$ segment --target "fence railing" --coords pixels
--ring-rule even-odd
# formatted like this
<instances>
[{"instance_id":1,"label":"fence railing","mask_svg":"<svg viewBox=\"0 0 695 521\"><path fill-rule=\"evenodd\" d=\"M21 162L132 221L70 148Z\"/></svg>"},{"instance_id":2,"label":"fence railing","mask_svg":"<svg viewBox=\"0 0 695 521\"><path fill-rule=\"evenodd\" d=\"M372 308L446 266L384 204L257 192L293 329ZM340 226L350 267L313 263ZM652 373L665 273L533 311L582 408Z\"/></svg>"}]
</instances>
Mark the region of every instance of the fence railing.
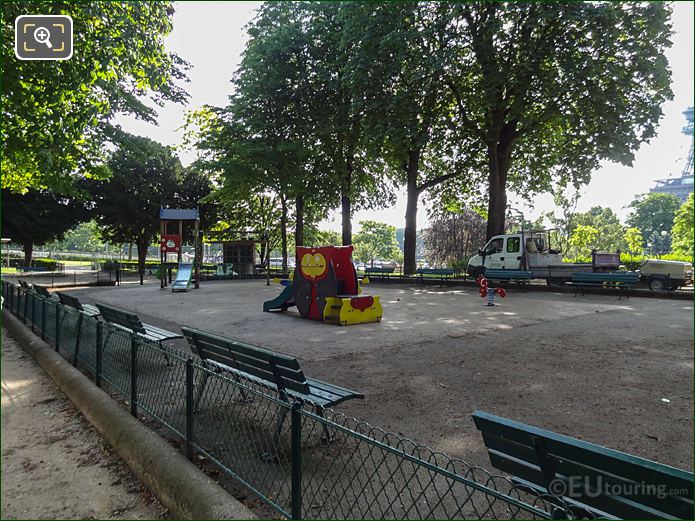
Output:
<instances>
[{"instance_id":1,"label":"fence railing","mask_svg":"<svg viewBox=\"0 0 695 521\"><path fill-rule=\"evenodd\" d=\"M189 459L200 454L255 494L281 516L296 519L438 519L479 518L494 519L572 517L571 511L560 501L514 484L508 477L496 475L402 437L328 409L322 410L309 402L290 402L261 382L203 361L177 346L159 344L89 316L56 300L2 281L3 306L74 365L94 379L95 384L116 395L135 417L145 418L165 428L178 440Z\"/></svg>"}]
</instances>

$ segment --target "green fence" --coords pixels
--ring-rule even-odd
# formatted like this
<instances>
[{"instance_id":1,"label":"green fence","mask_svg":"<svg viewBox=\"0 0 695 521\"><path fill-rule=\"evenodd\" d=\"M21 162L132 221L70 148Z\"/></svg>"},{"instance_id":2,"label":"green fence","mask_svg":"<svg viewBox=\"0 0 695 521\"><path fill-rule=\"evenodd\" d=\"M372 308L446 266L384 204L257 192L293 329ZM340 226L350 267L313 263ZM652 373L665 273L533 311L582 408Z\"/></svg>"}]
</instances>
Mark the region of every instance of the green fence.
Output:
<instances>
[{"instance_id":1,"label":"green fence","mask_svg":"<svg viewBox=\"0 0 695 521\"><path fill-rule=\"evenodd\" d=\"M273 388L190 355L182 346L156 344L49 299L3 280L4 307L56 349L65 358L95 380L95 384L119 396L134 416L151 420L167 428L179 440L189 459L202 454L223 472L241 483L276 511L279 517L299 519L489 519L570 518L572 512L558 499L539 495L515 484L507 477L494 475L408 439L326 409L321 415L313 404L283 401Z\"/></svg>"}]
</instances>

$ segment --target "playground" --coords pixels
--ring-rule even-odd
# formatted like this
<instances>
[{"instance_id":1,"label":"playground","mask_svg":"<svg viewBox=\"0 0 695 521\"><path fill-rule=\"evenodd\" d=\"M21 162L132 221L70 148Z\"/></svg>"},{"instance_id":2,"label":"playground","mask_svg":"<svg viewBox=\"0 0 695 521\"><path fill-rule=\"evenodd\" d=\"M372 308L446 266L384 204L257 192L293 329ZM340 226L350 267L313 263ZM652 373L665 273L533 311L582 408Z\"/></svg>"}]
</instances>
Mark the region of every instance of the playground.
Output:
<instances>
[{"instance_id":1,"label":"playground","mask_svg":"<svg viewBox=\"0 0 695 521\"><path fill-rule=\"evenodd\" d=\"M472 411L479 409L681 468L692 469L693 396L692 327L692 301L600 295L573 296L567 293L535 292L513 289L494 307L487 307L475 287L453 288L369 284L363 287L366 294L380 295L384 321L343 327L302 319L295 307L284 313L262 313L263 302L278 296L284 286L257 281L207 281L197 290L181 293L159 289L157 281L143 285L125 284L119 287L73 289L68 292L86 303L106 303L136 312L145 322L177 332L183 324L297 356L308 375L363 392L366 399L341 403L336 410L421 442L474 464L488 465L483 443L470 418ZM182 349L188 350L184 341L176 341Z\"/></svg>"}]
</instances>

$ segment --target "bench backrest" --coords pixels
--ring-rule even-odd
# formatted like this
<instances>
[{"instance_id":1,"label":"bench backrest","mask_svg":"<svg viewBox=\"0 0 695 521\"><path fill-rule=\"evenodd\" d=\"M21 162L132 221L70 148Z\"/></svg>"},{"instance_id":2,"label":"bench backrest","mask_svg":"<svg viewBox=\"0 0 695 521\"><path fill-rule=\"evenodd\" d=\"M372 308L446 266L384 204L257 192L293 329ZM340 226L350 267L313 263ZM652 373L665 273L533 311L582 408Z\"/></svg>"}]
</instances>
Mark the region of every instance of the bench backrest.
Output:
<instances>
[{"instance_id":1,"label":"bench backrest","mask_svg":"<svg viewBox=\"0 0 695 521\"><path fill-rule=\"evenodd\" d=\"M576 272L572 274L572 280L576 282L620 282L632 284L636 284L639 280L639 274L635 272Z\"/></svg>"},{"instance_id":2,"label":"bench backrest","mask_svg":"<svg viewBox=\"0 0 695 521\"><path fill-rule=\"evenodd\" d=\"M212 361L235 370L252 376L274 385L280 391L292 391L302 394L309 394L310 389L303 372L297 360L293 357L278 353L256 346L188 327L182 327L182 331L192 349L201 359Z\"/></svg>"},{"instance_id":3,"label":"bench backrest","mask_svg":"<svg viewBox=\"0 0 695 521\"><path fill-rule=\"evenodd\" d=\"M82 311L83 308L78 298L63 292L56 292L62 304L76 309Z\"/></svg>"},{"instance_id":4,"label":"bench backrest","mask_svg":"<svg viewBox=\"0 0 695 521\"><path fill-rule=\"evenodd\" d=\"M395 269L396 268L390 267L366 267L365 269L365 273L394 273Z\"/></svg>"},{"instance_id":5,"label":"bench backrest","mask_svg":"<svg viewBox=\"0 0 695 521\"><path fill-rule=\"evenodd\" d=\"M454 269L444 268L420 268L416 270L416 274L425 274L446 275L454 275Z\"/></svg>"},{"instance_id":6,"label":"bench backrest","mask_svg":"<svg viewBox=\"0 0 695 521\"><path fill-rule=\"evenodd\" d=\"M33 287L36 292L41 296L46 298L50 298L51 296L50 292L49 292L45 286L34 284Z\"/></svg>"},{"instance_id":7,"label":"bench backrest","mask_svg":"<svg viewBox=\"0 0 695 521\"><path fill-rule=\"evenodd\" d=\"M524 270L500 269L486 269L483 275L487 278L499 277L506 278L533 278L533 272Z\"/></svg>"},{"instance_id":8,"label":"bench backrest","mask_svg":"<svg viewBox=\"0 0 695 521\"><path fill-rule=\"evenodd\" d=\"M131 312L119 308L97 303L96 305L99 310L104 321L116 324L120 326L138 333L145 334L146 332L144 327L138 316Z\"/></svg>"},{"instance_id":9,"label":"bench backrest","mask_svg":"<svg viewBox=\"0 0 695 521\"><path fill-rule=\"evenodd\" d=\"M476 427L481 431L492 465L496 468L545 489L556 478L566 482L564 487L551 486L550 493L563 489L572 492L563 494L570 499L615 516L628 519L663 518L693 519L693 474L689 472L569 437L482 412L478 410L472 414ZM572 477L573 481L568 483L567 477Z\"/></svg>"}]
</instances>

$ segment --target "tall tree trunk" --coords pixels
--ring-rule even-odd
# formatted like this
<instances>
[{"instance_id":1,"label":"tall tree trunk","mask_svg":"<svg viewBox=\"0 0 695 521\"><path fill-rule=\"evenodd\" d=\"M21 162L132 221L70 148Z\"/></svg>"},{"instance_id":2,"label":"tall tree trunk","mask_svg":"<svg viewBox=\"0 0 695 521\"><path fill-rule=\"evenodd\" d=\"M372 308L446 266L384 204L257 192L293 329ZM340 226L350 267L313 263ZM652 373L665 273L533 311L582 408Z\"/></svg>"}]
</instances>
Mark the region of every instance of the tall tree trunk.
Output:
<instances>
[{"instance_id":1,"label":"tall tree trunk","mask_svg":"<svg viewBox=\"0 0 695 521\"><path fill-rule=\"evenodd\" d=\"M352 244L352 225L351 220L352 214L351 201L350 197L353 169L353 158L349 157L346 161L346 174L343 183L341 198L342 237L342 243L344 246Z\"/></svg>"},{"instance_id":2,"label":"tall tree trunk","mask_svg":"<svg viewBox=\"0 0 695 521\"><path fill-rule=\"evenodd\" d=\"M128 248L128 261L130 262L132 261L133 245L132 243L129 243Z\"/></svg>"},{"instance_id":3,"label":"tall tree trunk","mask_svg":"<svg viewBox=\"0 0 695 521\"><path fill-rule=\"evenodd\" d=\"M295 242L296 246L304 246L304 199L302 195L298 195L295 202L296 210Z\"/></svg>"},{"instance_id":4,"label":"tall tree trunk","mask_svg":"<svg viewBox=\"0 0 695 521\"><path fill-rule=\"evenodd\" d=\"M514 121L503 125L500 129L498 139L488 143L489 187L488 219L486 232L488 240L496 235L504 234L507 200L506 190L508 173L511 163L511 155L516 134L517 123Z\"/></svg>"},{"instance_id":5,"label":"tall tree trunk","mask_svg":"<svg viewBox=\"0 0 695 521\"><path fill-rule=\"evenodd\" d=\"M143 285L144 281L144 275L145 265L147 253L149 242L147 237L139 237L137 241L138 266L138 270L140 279L140 285ZM159 274L162 276L166 276L166 274Z\"/></svg>"},{"instance_id":6,"label":"tall tree trunk","mask_svg":"<svg viewBox=\"0 0 695 521\"><path fill-rule=\"evenodd\" d=\"M25 259L24 257L24 262L27 267L31 265L32 256L33 252L33 241L28 241L28 240L23 242L23 248Z\"/></svg>"},{"instance_id":7,"label":"tall tree trunk","mask_svg":"<svg viewBox=\"0 0 695 521\"><path fill-rule=\"evenodd\" d=\"M282 259L282 267L283 273L288 273L288 249L287 230L288 212L286 200L284 196L280 197L282 213L281 214L281 237Z\"/></svg>"},{"instance_id":8,"label":"tall tree trunk","mask_svg":"<svg viewBox=\"0 0 695 521\"><path fill-rule=\"evenodd\" d=\"M344 246L352 244L352 236L351 213L351 204L350 197L344 194L341 198L342 229L342 243Z\"/></svg>"},{"instance_id":9,"label":"tall tree trunk","mask_svg":"<svg viewBox=\"0 0 695 521\"><path fill-rule=\"evenodd\" d=\"M416 257L417 212L418 202L420 191L417 184L420 154L420 150L410 150L408 153L407 176L407 202L405 218L404 243L404 274L414 274L417 268Z\"/></svg>"}]
</instances>

